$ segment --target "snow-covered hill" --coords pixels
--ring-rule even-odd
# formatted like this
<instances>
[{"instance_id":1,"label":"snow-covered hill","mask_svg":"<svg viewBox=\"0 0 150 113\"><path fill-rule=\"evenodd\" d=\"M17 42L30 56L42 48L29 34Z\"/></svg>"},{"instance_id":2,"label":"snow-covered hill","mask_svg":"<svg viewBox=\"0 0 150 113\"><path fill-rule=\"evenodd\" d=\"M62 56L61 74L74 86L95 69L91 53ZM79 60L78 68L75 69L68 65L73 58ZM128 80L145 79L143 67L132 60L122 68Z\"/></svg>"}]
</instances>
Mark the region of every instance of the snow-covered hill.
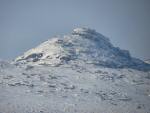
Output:
<instances>
[{"instance_id":1,"label":"snow-covered hill","mask_svg":"<svg viewBox=\"0 0 150 113\"><path fill-rule=\"evenodd\" d=\"M0 60L0 113L150 113L150 65L145 63L138 59L132 58L128 51L119 49L115 47L110 43L109 39L100 34L93 30L86 28L78 28L74 29L72 33L63 37L55 37L28 51L14 60L12 63Z\"/></svg>"},{"instance_id":2,"label":"snow-covered hill","mask_svg":"<svg viewBox=\"0 0 150 113\"><path fill-rule=\"evenodd\" d=\"M110 43L109 39L98 33L94 30L87 28L78 28L73 30L72 34L67 35L62 37L53 38L43 43L37 47L30 50L25 53L21 56L16 59L16 62L18 62L30 64L37 64L44 65L42 64L56 65L60 65L65 63L78 62L79 62L83 61L88 64L93 64L107 67L116 68L123 68L123 67L136 69L141 70L150 70L150 65L149 65L138 59L134 58L133 59L127 50L121 50L120 48L116 47L115 47Z\"/></svg>"}]
</instances>

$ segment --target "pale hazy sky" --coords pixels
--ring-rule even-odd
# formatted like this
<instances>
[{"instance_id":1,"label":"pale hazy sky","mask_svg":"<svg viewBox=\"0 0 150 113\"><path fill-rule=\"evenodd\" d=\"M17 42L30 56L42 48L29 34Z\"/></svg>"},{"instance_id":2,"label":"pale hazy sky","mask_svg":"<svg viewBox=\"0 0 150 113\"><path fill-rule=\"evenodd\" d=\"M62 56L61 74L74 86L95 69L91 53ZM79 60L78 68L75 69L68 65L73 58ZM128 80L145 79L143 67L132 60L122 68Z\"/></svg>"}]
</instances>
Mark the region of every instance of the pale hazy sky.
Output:
<instances>
[{"instance_id":1,"label":"pale hazy sky","mask_svg":"<svg viewBox=\"0 0 150 113\"><path fill-rule=\"evenodd\" d=\"M0 0L0 59L12 59L21 54L27 50L36 46L42 42L53 36L66 34L70 32L77 27L89 27L95 29L102 34L110 38L111 42L116 46L121 47L119 48L130 50L131 55L143 59L150 59L150 0Z\"/></svg>"}]
</instances>

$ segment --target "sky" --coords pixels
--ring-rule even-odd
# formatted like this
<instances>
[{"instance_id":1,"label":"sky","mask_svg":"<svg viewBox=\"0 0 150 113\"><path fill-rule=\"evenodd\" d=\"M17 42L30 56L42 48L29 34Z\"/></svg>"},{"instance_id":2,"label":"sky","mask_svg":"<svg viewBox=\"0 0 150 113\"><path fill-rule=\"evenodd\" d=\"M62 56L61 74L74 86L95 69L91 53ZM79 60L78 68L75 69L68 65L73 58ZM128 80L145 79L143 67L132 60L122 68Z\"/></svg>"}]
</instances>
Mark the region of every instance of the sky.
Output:
<instances>
[{"instance_id":1,"label":"sky","mask_svg":"<svg viewBox=\"0 0 150 113\"><path fill-rule=\"evenodd\" d=\"M0 0L0 59L13 59L18 56L23 54L26 51L36 46L50 38L54 36L59 35L69 34L74 28L81 27L88 27L93 29L109 38L113 45L119 47L123 49L129 50L132 56L145 60L146 59L150 59L150 0Z\"/></svg>"}]
</instances>

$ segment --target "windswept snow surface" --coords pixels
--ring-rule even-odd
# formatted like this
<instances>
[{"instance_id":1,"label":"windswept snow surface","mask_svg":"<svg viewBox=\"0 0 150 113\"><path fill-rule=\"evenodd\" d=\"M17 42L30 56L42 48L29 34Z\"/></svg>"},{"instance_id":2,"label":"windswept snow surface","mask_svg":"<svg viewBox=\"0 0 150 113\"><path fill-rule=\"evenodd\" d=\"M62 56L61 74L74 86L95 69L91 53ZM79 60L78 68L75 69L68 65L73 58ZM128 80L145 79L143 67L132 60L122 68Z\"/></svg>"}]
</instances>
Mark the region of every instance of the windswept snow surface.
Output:
<instances>
[{"instance_id":1,"label":"windswept snow surface","mask_svg":"<svg viewBox=\"0 0 150 113\"><path fill-rule=\"evenodd\" d=\"M131 57L128 51L122 50L113 46L109 41L109 39L100 34L93 30L86 28L76 28L72 34L62 37L54 38L43 43L37 47L26 52L21 56L17 58L12 63L0 60L0 113L150 113L150 78L149 65L140 60Z\"/></svg>"}]
</instances>

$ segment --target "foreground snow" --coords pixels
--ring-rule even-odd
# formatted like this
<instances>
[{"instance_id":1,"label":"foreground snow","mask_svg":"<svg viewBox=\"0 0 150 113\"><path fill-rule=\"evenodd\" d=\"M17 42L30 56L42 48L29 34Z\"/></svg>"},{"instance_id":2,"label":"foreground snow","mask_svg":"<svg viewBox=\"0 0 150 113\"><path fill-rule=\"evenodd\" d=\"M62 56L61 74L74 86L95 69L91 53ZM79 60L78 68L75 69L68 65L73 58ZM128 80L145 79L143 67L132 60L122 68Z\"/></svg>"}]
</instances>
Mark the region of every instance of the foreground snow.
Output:
<instances>
[{"instance_id":1,"label":"foreground snow","mask_svg":"<svg viewBox=\"0 0 150 113\"><path fill-rule=\"evenodd\" d=\"M91 65L78 66L71 64L73 65L65 65L57 67L45 66L31 66L17 67L6 69L2 69L0 73L0 112L3 113L101 113L99 112L106 113L150 113L150 73L129 69L116 69L104 68Z\"/></svg>"}]
</instances>

